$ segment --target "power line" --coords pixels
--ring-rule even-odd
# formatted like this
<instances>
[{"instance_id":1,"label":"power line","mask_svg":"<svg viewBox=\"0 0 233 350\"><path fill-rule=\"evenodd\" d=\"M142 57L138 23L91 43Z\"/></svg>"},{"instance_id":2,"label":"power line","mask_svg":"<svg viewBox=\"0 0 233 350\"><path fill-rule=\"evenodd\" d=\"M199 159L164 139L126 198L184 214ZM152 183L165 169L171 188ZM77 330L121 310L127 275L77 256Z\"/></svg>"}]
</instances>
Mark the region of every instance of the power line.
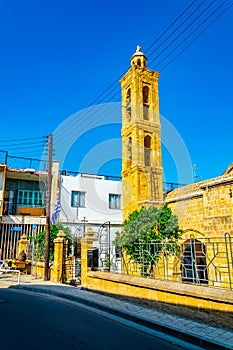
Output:
<instances>
[{"instance_id":1,"label":"power line","mask_svg":"<svg viewBox=\"0 0 233 350\"><path fill-rule=\"evenodd\" d=\"M88 105L88 107L90 107L97 103L97 102L99 99L101 97L110 89L117 83L119 83L119 81L124 75L127 71L127 70L118 77L120 78L118 78L103 91L99 96ZM117 88L115 87L112 91L113 91ZM109 95L108 93L107 97Z\"/></svg>"},{"instance_id":2,"label":"power line","mask_svg":"<svg viewBox=\"0 0 233 350\"><path fill-rule=\"evenodd\" d=\"M187 36L166 56L158 63L157 64L158 67L164 61L186 41L190 37L204 24L205 24L207 20L211 18L228 0L226 0L221 4L208 16L200 24ZM208 26L201 32L203 33L207 30L209 26ZM217 19L217 18L212 21L213 24ZM189 45L185 47L189 47L191 45ZM222 15L221 13L218 17L221 15ZM226 10L222 11L225 12L225 11ZM183 50L182 51L183 53Z\"/></svg>"},{"instance_id":3,"label":"power line","mask_svg":"<svg viewBox=\"0 0 233 350\"><path fill-rule=\"evenodd\" d=\"M34 147L30 146L27 146L15 148L8 148L8 150L6 151L19 150L31 149L34 150L36 148L40 148L41 150L42 146L42 145L38 146L32 146ZM5 151L4 149L3 151Z\"/></svg>"},{"instance_id":4,"label":"power line","mask_svg":"<svg viewBox=\"0 0 233 350\"><path fill-rule=\"evenodd\" d=\"M157 39L145 50L145 53L149 51L156 43L157 42L163 37L184 14L188 11L197 0L195 0L190 3L190 4L168 27L165 31L161 33ZM127 70L124 72L111 84L94 100L89 104L89 107L97 103L97 102L100 98L104 96L105 93L109 90L117 83L119 83L119 80L126 74ZM98 103L100 103L103 101L103 97L100 102ZM110 95L108 93L108 95L104 97L105 98ZM113 91L117 88L114 88L114 89L110 91ZM203 2L207 1L208 0L204 0ZM152 54L151 52L150 56ZM118 88L118 85L117 86Z\"/></svg>"},{"instance_id":5,"label":"power line","mask_svg":"<svg viewBox=\"0 0 233 350\"><path fill-rule=\"evenodd\" d=\"M185 10L170 24L166 30L161 33L157 39L152 42L152 43L145 51L145 53L149 51L165 34L171 29L176 22L178 22L178 21L192 6L197 0L193 0L195 1L192 1Z\"/></svg>"},{"instance_id":6,"label":"power line","mask_svg":"<svg viewBox=\"0 0 233 350\"><path fill-rule=\"evenodd\" d=\"M233 6L233 3L232 3L223 11L212 21L192 40L189 44L185 47L171 60L163 67L159 70L162 71L169 65L177 58L188 48L203 34L204 34L205 31L221 17Z\"/></svg>"},{"instance_id":7,"label":"power line","mask_svg":"<svg viewBox=\"0 0 233 350\"><path fill-rule=\"evenodd\" d=\"M149 59L153 54L156 51L176 33L198 10L207 0L203 0L183 21L183 22L176 27L169 35L169 36L164 39L163 42L158 45L148 56ZM99 103L103 102L107 97L111 95L112 92L116 90L120 86L112 87L117 83L118 83L121 78L126 74L127 70L123 73L107 88L88 106L90 106L98 102L98 104ZM180 18L188 11L197 0L195 0L169 25L169 27L144 51L146 52L150 50L155 44L157 42L173 27L175 23L177 23ZM174 41L175 41L180 37L182 33L189 29L194 22L199 19L202 14L207 11L209 7L211 7L216 0L213 0L204 10L203 12L196 17L194 21L185 28L183 32L176 37L171 43L167 45L159 55L150 62L151 63L157 58L167 49L172 45ZM110 93L108 91L111 89ZM107 95L103 95L107 93ZM98 101L100 98L99 102Z\"/></svg>"},{"instance_id":8,"label":"power line","mask_svg":"<svg viewBox=\"0 0 233 350\"><path fill-rule=\"evenodd\" d=\"M40 141L36 142L30 142L30 145L36 145L40 144L42 146L46 145L46 141ZM19 143L11 145L12 146L19 146L28 145L28 143ZM0 147L7 147L10 145L1 144L1 140L0 142Z\"/></svg>"},{"instance_id":9,"label":"power line","mask_svg":"<svg viewBox=\"0 0 233 350\"><path fill-rule=\"evenodd\" d=\"M213 0L199 15L195 17L189 25L177 35L175 39L174 39L158 54L149 62L152 63L166 51L169 47L173 45L173 43L177 41L181 35L183 35L196 21L200 19L200 18L216 1L217 0ZM200 4L202 5L206 0L205 0ZM179 25L178 30L180 27ZM169 36L170 37L173 33ZM155 51L154 49L153 54ZM185 22L184 20L183 24ZM165 39L164 43L166 41ZM160 47L159 45L158 49ZM194 10L193 13L195 12ZM157 48L156 49L157 51Z\"/></svg>"},{"instance_id":10,"label":"power line","mask_svg":"<svg viewBox=\"0 0 233 350\"><path fill-rule=\"evenodd\" d=\"M85 128L89 125L93 123L93 120L90 120L91 117L94 117L102 106L100 105L97 111L87 111L85 121L86 122L82 124L83 126L82 130L80 131L85 130ZM183 32L189 28L194 22L202 16L204 12L206 12L209 7L212 6L215 1L216 0L213 0L202 13L197 16L195 20L193 20L191 24L189 24ZM103 96L100 102L101 102L113 93L119 86L112 88L110 92L108 88L100 95L102 96L108 91L109 91L107 95L104 98ZM71 131L75 132L72 127L74 125L75 121L75 115L69 126ZM110 102L113 98L119 94L118 90L113 96L109 97L109 99L104 103ZM168 49L172 44L177 39L173 39L172 43L171 42L169 46L168 44L166 49ZM101 117L103 118L95 118L95 120L101 120L105 118L106 117ZM117 80L110 85L110 87L113 87L116 81L119 81ZM200 29L200 24L192 33L193 34L199 27ZM213 22L217 20L222 14L220 14ZM207 26L203 32L207 30L210 25L208 26ZM67 141L66 140L63 133L63 140ZM160 64L166 59L164 59L159 62ZM69 132L69 136L67 132L67 137L71 136L70 135L70 130ZM222 13L224 13L230 8L228 8ZM191 45L191 43L185 48L185 49ZM170 53L171 55L175 50L175 49ZM56 137L59 136L59 132L56 136L55 134ZM218 8L214 11L215 13L218 9ZM206 0L201 3L202 5ZM195 9L192 13L196 12ZM200 8L200 5L198 5L198 8ZM222 6L225 2L220 5ZM191 3L194 4L195 1ZM170 62L174 61L175 57L174 59ZM97 98L95 101L99 100ZM190 5L188 8L190 8L191 4ZM177 20L173 21L175 23L176 21ZM189 36L185 38L187 39ZM182 43L185 41L184 39ZM88 124L88 120L89 118L89 122ZM184 10L183 13L185 12ZM190 14L189 17L190 19ZM209 15L208 18L210 17ZM205 22L204 20L203 23ZM180 46L179 44L178 47Z\"/></svg>"},{"instance_id":11,"label":"power line","mask_svg":"<svg viewBox=\"0 0 233 350\"><path fill-rule=\"evenodd\" d=\"M151 52L150 56L154 53L168 40L190 19L199 9L207 0L203 0L188 16L188 17L184 19L182 23L178 25L178 27L170 34L169 35L164 41ZM189 24L188 24L184 30L185 32L192 24L193 23ZM208 8L208 7L212 6L213 3L217 1L215 0L213 0L211 4L208 5L207 10ZM201 13L194 19L197 20L203 14ZM168 45L169 47L173 42L173 41ZM178 35L178 37L183 33L181 32L182 33ZM166 51L166 46L165 49ZM176 38L175 39L176 41Z\"/></svg>"},{"instance_id":12,"label":"power line","mask_svg":"<svg viewBox=\"0 0 233 350\"><path fill-rule=\"evenodd\" d=\"M44 138L48 138L48 136L39 136L41 137L26 138L20 139L8 140L10 139L6 140L0 140L0 144L2 142L15 142L28 140L32 140Z\"/></svg>"},{"instance_id":13,"label":"power line","mask_svg":"<svg viewBox=\"0 0 233 350\"><path fill-rule=\"evenodd\" d=\"M25 154L32 157L39 154L41 155L47 143L47 136L40 136L38 137L24 138L20 139L2 140L0 142L0 148L8 148L6 149L1 149L0 152L2 152L7 153L9 157L13 157L8 153L14 151L19 151L17 152L21 154L19 155ZM23 141L29 141L27 142L21 142ZM41 141L36 141L36 140L40 140Z\"/></svg>"}]
</instances>

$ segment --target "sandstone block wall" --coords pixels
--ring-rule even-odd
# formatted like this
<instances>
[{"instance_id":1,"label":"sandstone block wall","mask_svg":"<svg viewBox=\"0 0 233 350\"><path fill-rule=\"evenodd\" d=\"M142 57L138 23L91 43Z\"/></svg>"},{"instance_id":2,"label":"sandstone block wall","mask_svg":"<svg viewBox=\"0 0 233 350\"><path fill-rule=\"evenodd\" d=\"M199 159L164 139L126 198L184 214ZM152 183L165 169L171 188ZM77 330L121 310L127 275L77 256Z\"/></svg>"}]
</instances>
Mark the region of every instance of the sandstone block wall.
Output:
<instances>
[{"instance_id":1,"label":"sandstone block wall","mask_svg":"<svg viewBox=\"0 0 233 350\"><path fill-rule=\"evenodd\" d=\"M222 176L212 179L192 184L173 191L167 195L166 200L175 215L177 215L179 219L179 225L183 230L192 229L199 231L206 237L223 237L226 232L233 234L233 163Z\"/></svg>"}]
</instances>

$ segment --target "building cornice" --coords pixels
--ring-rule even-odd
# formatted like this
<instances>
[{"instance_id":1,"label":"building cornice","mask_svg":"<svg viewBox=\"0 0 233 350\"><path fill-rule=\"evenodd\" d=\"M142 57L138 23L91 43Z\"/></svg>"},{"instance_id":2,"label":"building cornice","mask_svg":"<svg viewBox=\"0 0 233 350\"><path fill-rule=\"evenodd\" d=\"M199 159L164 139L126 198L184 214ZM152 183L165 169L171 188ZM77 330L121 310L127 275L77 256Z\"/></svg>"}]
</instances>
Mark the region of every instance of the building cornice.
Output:
<instances>
[{"instance_id":1,"label":"building cornice","mask_svg":"<svg viewBox=\"0 0 233 350\"><path fill-rule=\"evenodd\" d=\"M221 184L233 183L233 176L229 176L231 177L221 177L211 181L208 181L202 184L200 184L200 188L206 188L215 186Z\"/></svg>"},{"instance_id":2,"label":"building cornice","mask_svg":"<svg viewBox=\"0 0 233 350\"><path fill-rule=\"evenodd\" d=\"M200 191L196 192L193 192L182 196L178 196L173 198L168 199L167 198L165 202L167 203L171 203L181 201L187 200L197 197L202 197L204 193L204 191Z\"/></svg>"}]
</instances>

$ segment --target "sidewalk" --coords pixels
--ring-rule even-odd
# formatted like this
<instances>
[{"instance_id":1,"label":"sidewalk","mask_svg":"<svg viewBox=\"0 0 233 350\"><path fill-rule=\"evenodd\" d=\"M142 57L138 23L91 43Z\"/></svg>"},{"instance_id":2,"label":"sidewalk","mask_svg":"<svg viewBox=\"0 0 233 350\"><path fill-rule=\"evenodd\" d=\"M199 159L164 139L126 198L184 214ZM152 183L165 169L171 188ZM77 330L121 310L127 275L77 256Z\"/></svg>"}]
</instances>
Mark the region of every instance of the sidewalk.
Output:
<instances>
[{"instance_id":1,"label":"sidewalk","mask_svg":"<svg viewBox=\"0 0 233 350\"><path fill-rule=\"evenodd\" d=\"M31 276L21 275L21 284L17 285L17 276L0 275L0 288L14 288L41 293L47 294L64 298L99 309L137 323L155 330L160 331L175 337L206 349L233 349L233 331L222 328L216 327L180 316L162 311L140 304L135 303L93 292L73 287L67 285L57 284L49 281L45 282L39 279L36 279Z\"/></svg>"}]
</instances>

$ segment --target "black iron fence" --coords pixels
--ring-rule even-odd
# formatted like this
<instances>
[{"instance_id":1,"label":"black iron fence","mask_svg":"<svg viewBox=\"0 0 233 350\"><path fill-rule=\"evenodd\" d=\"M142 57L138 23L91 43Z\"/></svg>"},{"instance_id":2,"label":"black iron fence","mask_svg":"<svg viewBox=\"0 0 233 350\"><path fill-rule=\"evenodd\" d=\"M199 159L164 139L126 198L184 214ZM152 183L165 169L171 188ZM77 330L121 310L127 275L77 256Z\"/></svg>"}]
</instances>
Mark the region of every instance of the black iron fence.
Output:
<instances>
[{"instance_id":1,"label":"black iron fence","mask_svg":"<svg viewBox=\"0 0 233 350\"><path fill-rule=\"evenodd\" d=\"M224 237L200 238L195 238L193 235L186 239L171 243L165 241L146 243L140 242L134 243L135 249L134 259L130 258L124 251L122 252L113 245L109 246L107 241L98 244L98 264L93 268L101 270L109 270L112 272L145 277L150 278L169 281L187 283L232 289L233 281L233 255L232 238L227 232Z\"/></svg>"}]
</instances>

